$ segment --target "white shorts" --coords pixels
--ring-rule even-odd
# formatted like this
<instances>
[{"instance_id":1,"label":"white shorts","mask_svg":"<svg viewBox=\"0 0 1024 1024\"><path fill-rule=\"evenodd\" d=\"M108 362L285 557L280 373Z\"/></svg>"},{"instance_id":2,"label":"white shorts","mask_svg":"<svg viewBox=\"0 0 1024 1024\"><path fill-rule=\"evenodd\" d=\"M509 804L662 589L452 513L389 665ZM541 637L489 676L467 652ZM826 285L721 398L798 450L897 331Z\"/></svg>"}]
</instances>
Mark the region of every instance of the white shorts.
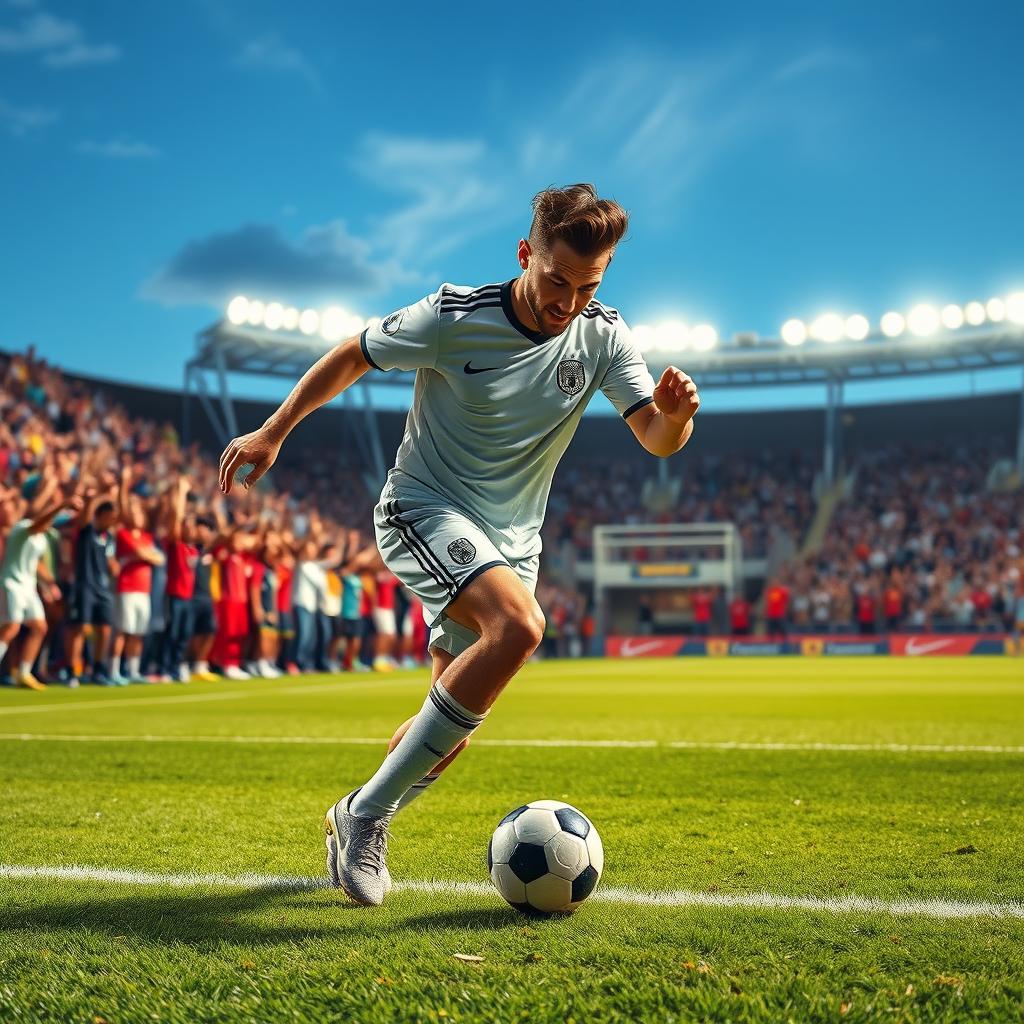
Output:
<instances>
[{"instance_id":1,"label":"white shorts","mask_svg":"<svg viewBox=\"0 0 1024 1024\"><path fill-rule=\"evenodd\" d=\"M8 582L2 582L0 586L0 622L9 623L23 623L29 621L45 621L45 614L41 598L36 590L18 586Z\"/></svg>"},{"instance_id":2,"label":"white shorts","mask_svg":"<svg viewBox=\"0 0 1024 1024\"><path fill-rule=\"evenodd\" d=\"M375 628L378 634L391 635L396 635L396 620L395 613L393 608L375 608L373 611L373 619Z\"/></svg>"},{"instance_id":3,"label":"white shorts","mask_svg":"<svg viewBox=\"0 0 1024 1024\"><path fill-rule=\"evenodd\" d=\"M116 613L118 629L125 634L135 636L144 636L148 633L151 619L151 596L147 593L131 592L117 593Z\"/></svg>"},{"instance_id":4,"label":"white shorts","mask_svg":"<svg viewBox=\"0 0 1024 1024\"><path fill-rule=\"evenodd\" d=\"M532 595L535 590L539 565L539 554L529 554L518 560L505 557L483 530L463 513L432 500L428 501L420 497L396 497L388 487L374 511L374 523L378 549L387 567L422 602L424 618L430 629L429 645L457 656L480 638L478 634L448 618L444 610L469 583L487 569L501 565L512 567Z\"/></svg>"}]
</instances>

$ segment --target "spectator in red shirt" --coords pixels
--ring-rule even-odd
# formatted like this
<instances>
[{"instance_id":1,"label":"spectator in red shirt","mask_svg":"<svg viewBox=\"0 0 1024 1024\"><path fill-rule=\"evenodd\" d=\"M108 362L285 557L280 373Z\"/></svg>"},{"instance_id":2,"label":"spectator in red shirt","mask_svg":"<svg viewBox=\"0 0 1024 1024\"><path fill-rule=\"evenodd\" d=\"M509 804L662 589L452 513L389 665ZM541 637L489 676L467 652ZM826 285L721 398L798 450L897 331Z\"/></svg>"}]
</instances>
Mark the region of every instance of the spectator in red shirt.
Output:
<instances>
[{"instance_id":1,"label":"spectator in red shirt","mask_svg":"<svg viewBox=\"0 0 1024 1024\"><path fill-rule=\"evenodd\" d=\"M876 630L877 603L874 593L869 589L862 589L856 599L856 615L860 634L873 634Z\"/></svg>"},{"instance_id":2,"label":"spectator in red shirt","mask_svg":"<svg viewBox=\"0 0 1024 1024\"><path fill-rule=\"evenodd\" d=\"M694 593L692 599L692 607L694 623L694 634L700 636L709 636L711 631L712 609L712 595L706 588L700 587Z\"/></svg>"},{"instance_id":3,"label":"spectator in red shirt","mask_svg":"<svg viewBox=\"0 0 1024 1024\"><path fill-rule=\"evenodd\" d=\"M903 615L903 605L904 597L902 589L894 577L887 585L883 594L883 612L888 630L894 631L899 629Z\"/></svg>"},{"instance_id":4,"label":"spectator in red shirt","mask_svg":"<svg viewBox=\"0 0 1024 1024\"><path fill-rule=\"evenodd\" d=\"M751 630L751 614L752 610L750 602L741 594L731 600L729 607L729 613L731 633L737 636L749 635Z\"/></svg>"},{"instance_id":5,"label":"spectator in red shirt","mask_svg":"<svg viewBox=\"0 0 1024 1024\"><path fill-rule=\"evenodd\" d=\"M220 598L217 611L217 633L211 657L220 665L224 675L229 679L242 680L251 678L250 674L241 668L242 648L250 630L249 585L251 567L245 551L248 538L239 528L229 531L227 542L215 548L213 554L220 571Z\"/></svg>"},{"instance_id":6,"label":"spectator in red shirt","mask_svg":"<svg viewBox=\"0 0 1024 1024\"><path fill-rule=\"evenodd\" d=\"M385 567L376 572L376 584L373 617L377 637L373 668L378 671L388 671L398 667L395 657L397 642L397 628L395 608L395 594L399 579Z\"/></svg>"},{"instance_id":7,"label":"spectator in red shirt","mask_svg":"<svg viewBox=\"0 0 1024 1024\"><path fill-rule=\"evenodd\" d=\"M186 505L190 484L188 477L180 477L175 486L167 522L167 575L166 590L168 614L164 650L164 673L181 682L189 682L190 676L187 659L188 644L192 634L193 606L199 550L193 542L193 526L186 518Z\"/></svg>"},{"instance_id":8,"label":"spectator in red shirt","mask_svg":"<svg viewBox=\"0 0 1024 1024\"><path fill-rule=\"evenodd\" d=\"M289 548L289 538L287 534L282 539L281 552L277 566L277 615L279 639L279 667L290 674L298 674L298 668L295 662L294 644L295 640L295 625L292 601L292 586L295 563L295 556Z\"/></svg>"},{"instance_id":9,"label":"spectator in red shirt","mask_svg":"<svg viewBox=\"0 0 1024 1024\"><path fill-rule=\"evenodd\" d=\"M143 644L150 625L151 611L152 566L165 564L165 555L155 546L153 534L146 530L146 510L139 499L131 494L132 468L128 463L121 468L119 506L121 525L116 534L115 554L120 564L116 587L116 614L119 634L114 643L111 677L114 682L142 681L141 660Z\"/></svg>"},{"instance_id":10,"label":"spectator in red shirt","mask_svg":"<svg viewBox=\"0 0 1024 1024\"><path fill-rule=\"evenodd\" d=\"M976 629L983 630L989 626L993 603L992 595L979 579L976 579L971 591L970 599L974 609L973 614L973 624Z\"/></svg>"},{"instance_id":11,"label":"spectator in red shirt","mask_svg":"<svg viewBox=\"0 0 1024 1024\"><path fill-rule=\"evenodd\" d=\"M785 637L790 596L790 591L781 580L771 584L768 588L765 595L765 610L768 633L772 636L780 636Z\"/></svg>"}]
</instances>

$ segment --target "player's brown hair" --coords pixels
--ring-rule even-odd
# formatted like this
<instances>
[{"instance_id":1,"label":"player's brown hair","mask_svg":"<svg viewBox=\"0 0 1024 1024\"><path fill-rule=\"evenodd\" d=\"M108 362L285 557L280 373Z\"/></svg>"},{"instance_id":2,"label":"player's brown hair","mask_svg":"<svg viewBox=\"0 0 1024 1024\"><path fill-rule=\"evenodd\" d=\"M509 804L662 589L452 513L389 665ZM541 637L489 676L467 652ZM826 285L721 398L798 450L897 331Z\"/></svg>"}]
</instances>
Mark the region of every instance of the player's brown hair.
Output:
<instances>
[{"instance_id":1,"label":"player's brown hair","mask_svg":"<svg viewBox=\"0 0 1024 1024\"><path fill-rule=\"evenodd\" d=\"M540 192L533 199L534 216L529 235L531 245L547 250L555 240L560 239L581 256L589 257L611 249L622 239L628 227L628 214L615 200L599 199L593 184L580 183L563 188L551 187Z\"/></svg>"}]
</instances>

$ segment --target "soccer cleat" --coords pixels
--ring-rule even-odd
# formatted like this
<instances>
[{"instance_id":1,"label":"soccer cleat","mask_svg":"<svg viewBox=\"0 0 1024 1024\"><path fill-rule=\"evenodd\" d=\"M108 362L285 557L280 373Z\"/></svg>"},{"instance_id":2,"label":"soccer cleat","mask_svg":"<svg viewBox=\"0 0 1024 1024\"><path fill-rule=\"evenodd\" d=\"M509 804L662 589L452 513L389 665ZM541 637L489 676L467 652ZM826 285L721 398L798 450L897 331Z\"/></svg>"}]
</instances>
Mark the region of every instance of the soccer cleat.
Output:
<instances>
[{"instance_id":1,"label":"soccer cleat","mask_svg":"<svg viewBox=\"0 0 1024 1024\"><path fill-rule=\"evenodd\" d=\"M37 679L31 671L24 672L19 670L16 677L16 682L17 686L39 691L46 689L46 684Z\"/></svg>"},{"instance_id":2,"label":"soccer cleat","mask_svg":"<svg viewBox=\"0 0 1024 1024\"><path fill-rule=\"evenodd\" d=\"M229 679L239 681L247 680L251 678L250 674L236 665L228 665L224 667L224 676Z\"/></svg>"},{"instance_id":3,"label":"soccer cleat","mask_svg":"<svg viewBox=\"0 0 1024 1024\"><path fill-rule=\"evenodd\" d=\"M332 886L341 888L355 903L366 906L378 906L391 889L392 884L386 861L388 834L388 819L357 817L347 810L357 790L340 800L328 810L325 820L327 860L327 873Z\"/></svg>"}]
</instances>

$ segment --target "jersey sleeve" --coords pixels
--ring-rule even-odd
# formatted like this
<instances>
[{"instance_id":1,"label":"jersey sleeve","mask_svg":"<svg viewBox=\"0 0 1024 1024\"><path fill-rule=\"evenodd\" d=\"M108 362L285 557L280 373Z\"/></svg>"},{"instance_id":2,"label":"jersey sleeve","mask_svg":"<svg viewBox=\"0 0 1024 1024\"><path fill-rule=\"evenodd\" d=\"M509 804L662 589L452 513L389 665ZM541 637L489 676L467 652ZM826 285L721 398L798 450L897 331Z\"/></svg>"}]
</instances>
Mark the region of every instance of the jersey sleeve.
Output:
<instances>
[{"instance_id":1,"label":"jersey sleeve","mask_svg":"<svg viewBox=\"0 0 1024 1024\"><path fill-rule=\"evenodd\" d=\"M601 384L601 390L624 419L641 408L652 403L655 384L642 355L632 339L628 327L621 321L617 324L613 339L611 360Z\"/></svg>"},{"instance_id":2,"label":"jersey sleeve","mask_svg":"<svg viewBox=\"0 0 1024 1024\"><path fill-rule=\"evenodd\" d=\"M393 369L410 370L435 367L438 356L440 326L438 303L441 294L440 290L412 305L396 311L362 332L360 339L363 354L370 366L383 371Z\"/></svg>"}]
</instances>

